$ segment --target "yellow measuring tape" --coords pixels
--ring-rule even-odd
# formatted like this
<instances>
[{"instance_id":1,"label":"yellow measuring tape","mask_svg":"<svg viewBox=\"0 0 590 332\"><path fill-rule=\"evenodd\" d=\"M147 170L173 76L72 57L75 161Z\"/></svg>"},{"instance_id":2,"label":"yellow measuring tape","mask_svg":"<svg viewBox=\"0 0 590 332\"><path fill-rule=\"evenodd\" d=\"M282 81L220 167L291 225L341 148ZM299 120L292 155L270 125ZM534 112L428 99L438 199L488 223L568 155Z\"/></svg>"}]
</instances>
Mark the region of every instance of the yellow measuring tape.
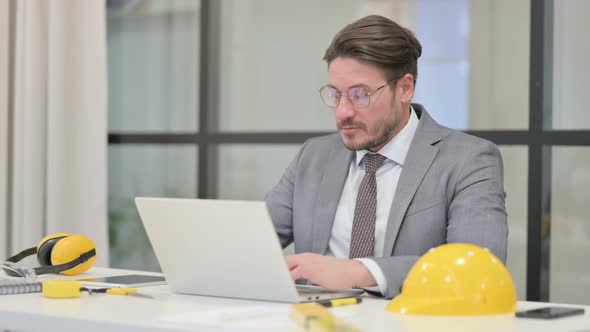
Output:
<instances>
[{"instance_id":1,"label":"yellow measuring tape","mask_svg":"<svg viewBox=\"0 0 590 332\"><path fill-rule=\"evenodd\" d=\"M104 293L114 295L130 295L138 293L136 288L108 288L92 289L83 287L81 282L73 280L48 280L42 282L42 295L47 298L75 298L80 297L82 291L87 291L90 293Z\"/></svg>"},{"instance_id":2,"label":"yellow measuring tape","mask_svg":"<svg viewBox=\"0 0 590 332\"><path fill-rule=\"evenodd\" d=\"M302 304L297 304L291 305L291 317L299 326L304 328L306 331L317 332L358 332L358 329L335 317L327 308L320 304L316 303L306 303Z\"/></svg>"}]
</instances>

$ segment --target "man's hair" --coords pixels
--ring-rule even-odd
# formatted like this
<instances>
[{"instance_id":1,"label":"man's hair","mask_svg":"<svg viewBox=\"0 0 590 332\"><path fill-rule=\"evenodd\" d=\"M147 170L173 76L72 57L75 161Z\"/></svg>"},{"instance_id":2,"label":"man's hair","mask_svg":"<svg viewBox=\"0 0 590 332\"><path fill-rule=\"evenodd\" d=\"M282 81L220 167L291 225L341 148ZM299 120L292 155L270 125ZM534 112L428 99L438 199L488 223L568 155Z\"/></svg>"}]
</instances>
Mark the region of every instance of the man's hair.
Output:
<instances>
[{"instance_id":1,"label":"man's hair","mask_svg":"<svg viewBox=\"0 0 590 332\"><path fill-rule=\"evenodd\" d=\"M421 45L412 32L389 19L378 15L371 15L360 19L348 25L338 32L327 49L323 59L329 64L338 57L349 57L378 67L386 71L387 80L399 79L407 73L412 74L415 82L417 78L417 60L420 56L422 51Z\"/></svg>"}]
</instances>

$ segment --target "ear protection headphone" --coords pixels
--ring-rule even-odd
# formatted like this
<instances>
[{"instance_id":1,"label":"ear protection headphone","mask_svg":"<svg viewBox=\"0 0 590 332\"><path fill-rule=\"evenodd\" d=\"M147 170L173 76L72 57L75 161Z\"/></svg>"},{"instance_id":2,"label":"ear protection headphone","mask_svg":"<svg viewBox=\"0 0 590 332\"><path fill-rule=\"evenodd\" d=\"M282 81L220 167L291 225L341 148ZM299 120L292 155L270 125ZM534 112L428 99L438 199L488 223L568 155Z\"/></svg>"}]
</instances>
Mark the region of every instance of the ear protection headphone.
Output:
<instances>
[{"instance_id":1,"label":"ear protection headphone","mask_svg":"<svg viewBox=\"0 0 590 332\"><path fill-rule=\"evenodd\" d=\"M7 262L15 263L20 261L24 258L36 254L38 262L41 266L33 269L37 275L52 273L61 273L67 275L76 275L84 272L91 268L95 263L96 259L96 246L92 240L82 235L74 235L66 233L60 233L47 236L40 241L37 247L33 247L25 250L7 259ZM19 274L5 267L4 270L9 276L20 276Z\"/></svg>"}]
</instances>

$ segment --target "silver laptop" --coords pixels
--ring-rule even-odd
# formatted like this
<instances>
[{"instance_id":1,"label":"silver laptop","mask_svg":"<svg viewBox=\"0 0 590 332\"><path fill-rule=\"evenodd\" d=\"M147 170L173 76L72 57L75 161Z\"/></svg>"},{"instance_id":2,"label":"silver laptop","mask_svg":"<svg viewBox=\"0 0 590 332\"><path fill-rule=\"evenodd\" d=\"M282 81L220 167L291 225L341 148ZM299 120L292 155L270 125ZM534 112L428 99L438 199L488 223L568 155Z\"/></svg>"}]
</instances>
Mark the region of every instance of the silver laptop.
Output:
<instances>
[{"instance_id":1,"label":"silver laptop","mask_svg":"<svg viewBox=\"0 0 590 332\"><path fill-rule=\"evenodd\" d=\"M177 293L284 302L292 303L357 296L364 292L356 289L336 292L313 286L294 285L277 236L264 202L192 199L137 198L135 200L140 216L163 272L172 291Z\"/></svg>"}]
</instances>

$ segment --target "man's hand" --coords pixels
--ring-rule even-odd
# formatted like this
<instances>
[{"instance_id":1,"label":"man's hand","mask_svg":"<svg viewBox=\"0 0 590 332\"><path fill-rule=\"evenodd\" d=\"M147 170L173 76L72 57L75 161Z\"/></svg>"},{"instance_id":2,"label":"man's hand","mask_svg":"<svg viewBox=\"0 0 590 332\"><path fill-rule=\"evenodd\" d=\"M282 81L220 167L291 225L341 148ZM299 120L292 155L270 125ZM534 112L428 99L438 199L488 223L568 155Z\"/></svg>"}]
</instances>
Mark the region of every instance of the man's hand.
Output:
<instances>
[{"instance_id":1,"label":"man's hand","mask_svg":"<svg viewBox=\"0 0 590 332\"><path fill-rule=\"evenodd\" d=\"M349 289L355 286L362 287L366 287L375 286L377 283L372 275L362 262L355 260L343 259L310 253L304 253L285 257L287 261L293 280L306 279L315 284L328 289L337 290Z\"/></svg>"}]
</instances>

